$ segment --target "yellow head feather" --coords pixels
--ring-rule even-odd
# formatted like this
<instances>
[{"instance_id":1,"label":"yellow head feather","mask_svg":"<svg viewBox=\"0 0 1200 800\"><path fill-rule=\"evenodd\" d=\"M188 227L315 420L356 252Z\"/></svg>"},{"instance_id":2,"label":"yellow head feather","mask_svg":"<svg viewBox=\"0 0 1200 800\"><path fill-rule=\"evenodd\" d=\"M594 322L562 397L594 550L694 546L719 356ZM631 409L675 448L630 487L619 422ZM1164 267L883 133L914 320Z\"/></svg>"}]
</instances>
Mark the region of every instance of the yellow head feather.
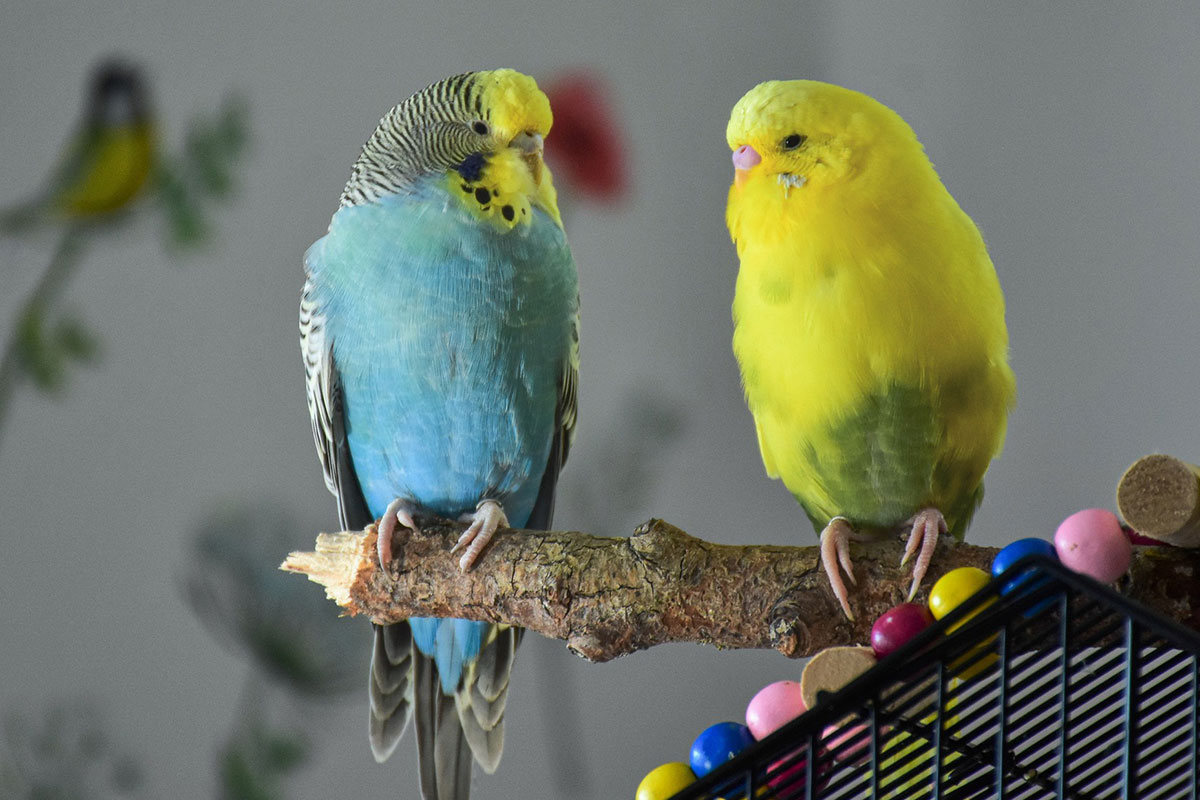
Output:
<instances>
[{"instance_id":1,"label":"yellow head feather","mask_svg":"<svg viewBox=\"0 0 1200 800\"><path fill-rule=\"evenodd\" d=\"M498 69L476 73L476 82L483 105L489 114L488 122L492 125L494 137L506 144L520 133L538 134L543 137L549 134L553 120L549 101L532 77L511 69Z\"/></svg>"}]
</instances>

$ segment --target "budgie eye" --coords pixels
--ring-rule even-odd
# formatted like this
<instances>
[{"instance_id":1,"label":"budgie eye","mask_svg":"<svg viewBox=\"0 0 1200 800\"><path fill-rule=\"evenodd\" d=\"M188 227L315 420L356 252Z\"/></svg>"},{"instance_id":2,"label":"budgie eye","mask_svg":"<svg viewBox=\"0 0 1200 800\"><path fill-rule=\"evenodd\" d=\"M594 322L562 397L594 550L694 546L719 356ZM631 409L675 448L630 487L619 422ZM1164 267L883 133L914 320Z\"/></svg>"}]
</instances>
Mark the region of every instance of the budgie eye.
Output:
<instances>
[{"instance_id":1,"label":"budgie eye","mask_svg":"<svg viewBox=\"0 0 1200 800\"><path fill-rule=\"evenodd\" d=\"M481 136L486 136L489 132L489 128L486 122L479 120L473 122L472 127L475 133Z\"/></svg>"},{"instance_id":2,"label":"budgie eye","mask_svg":"<svg viewBox=\"0 0 1200 800\"><path fill-rule=\"evenodd\" d=\"M806 141L806 136L797 133L793 133L784 138L781 143L782 150L793 150L797 148Z\"/></svg>"}]
</instances>

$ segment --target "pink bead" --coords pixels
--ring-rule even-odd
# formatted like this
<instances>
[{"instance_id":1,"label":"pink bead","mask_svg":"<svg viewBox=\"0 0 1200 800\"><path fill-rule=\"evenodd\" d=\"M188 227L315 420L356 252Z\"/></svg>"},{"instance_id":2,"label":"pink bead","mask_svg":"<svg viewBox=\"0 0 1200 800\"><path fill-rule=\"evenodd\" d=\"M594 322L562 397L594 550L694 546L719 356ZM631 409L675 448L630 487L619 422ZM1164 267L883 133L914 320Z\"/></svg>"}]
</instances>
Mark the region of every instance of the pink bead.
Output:
<instances>
[{"instance_id":1,"label":"pink bead","mask_svg":"<svg viewBox=\"0 0 1200 800\"><path fill-rule=\"evenodd\" d=\"M1132 547L1115 514L1105 509L1085 509L1069 516L1059 525L1054 538L1055 548L1061 562L1068 568L1106 583L1114 581L1123 575L1128 568L1132 557Z\"/></svg>"},{"instance_id":2,"label":"pink bead","mask_svg":"<svg viewBox=\"0 0 1200 800\"><path fill-rule=\"evenodd\" d=\"M802 714L806 709L798 681L782 680L770 684L759 691L749 702L746 712L746 723L756 740L760 740Z\"/></svg>"}]
</instances>

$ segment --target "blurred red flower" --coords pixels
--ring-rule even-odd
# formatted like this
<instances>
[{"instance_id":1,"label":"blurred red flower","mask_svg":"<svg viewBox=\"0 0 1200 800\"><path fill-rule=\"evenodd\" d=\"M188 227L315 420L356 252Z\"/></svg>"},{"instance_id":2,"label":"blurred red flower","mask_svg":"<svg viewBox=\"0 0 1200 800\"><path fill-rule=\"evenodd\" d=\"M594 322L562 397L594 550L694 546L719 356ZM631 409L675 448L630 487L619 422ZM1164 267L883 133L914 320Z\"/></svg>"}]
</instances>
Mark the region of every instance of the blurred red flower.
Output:
<instances>
[{"instance_id":1,"label":"blurred red flower","mask_svg":"<svg viewBox=\"0 0 1200 800\"><path fill-rule=\"evenodd\" d=\"M561 176L569 190L581 196L604 201L615 201L628 189L625 159L611 102L602 81L590 73L574 72L559 77L543 88L550 101L554 119L552 131L545 144L547 158L557 177Z\"/></svg>"}]
</instances>

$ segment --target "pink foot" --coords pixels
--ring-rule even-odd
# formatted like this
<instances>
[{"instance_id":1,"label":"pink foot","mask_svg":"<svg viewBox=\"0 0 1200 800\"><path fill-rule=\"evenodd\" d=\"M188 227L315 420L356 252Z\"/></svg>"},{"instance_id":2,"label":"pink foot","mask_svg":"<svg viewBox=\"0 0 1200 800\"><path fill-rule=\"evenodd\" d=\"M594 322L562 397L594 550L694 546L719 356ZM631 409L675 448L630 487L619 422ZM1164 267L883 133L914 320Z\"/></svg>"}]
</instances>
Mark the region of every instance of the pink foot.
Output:
<instances>
[{"instance_id":1,"label":"pink foot","mask_svg":"<svg viewBox=\"0 0 1200 800\"><path fill-rule=\"evenodd\" d=\"M913 579L907 599L912 601L928 568L936 548L939 535L947 532L948 528L941 512L934 508L927 508L920 511L904 524L911 525L911 531L901 565L904 566L915 553L917 557L914 564Z\"/></svg>"},{"instance_id":2,"label":"pink foot","mask_svg":"<svg viewBox=\"0 0 1200 800\"><path fill-rule=\"evenodd\" d=\"M464 547L467 548L459 562L460 569L464 572L470 570L482 551L499 527L509 527L508 521L500 502L490 499L480 500L474 513L461 515L459 521L470 522L470 526L464 532L451 550L451 554Z\"/></svg>"},{"instance_id":3,"label":"pink foot","mask_svg":"<svg viewBox=\"0 0 1200 800\"><path fill-rule=\"evenodd\" d=\"M379 522L377 533L377 550L380 566L386 569L392 558L392 550L393 538L398 523L415 532L420 530L413 518L415 506L403 499L397 498L388 506Z\"/></svg>"},{"instance_id":4,"label":"pink foot","mask_svg":"<svg viewBox=\"0 0 1200 800\"><path fill-rule=\"evenodd\" d=\"M852 585L856 585L849 553L849 543L854 533L847 520L842 517L833 517L820 534L820 547L822 563L830 582L831 590L839 602L847 618L851 621L855 620L848 601L848 593L839 571L839 567L844 570Z\"/></svg>"}]
</instances>

